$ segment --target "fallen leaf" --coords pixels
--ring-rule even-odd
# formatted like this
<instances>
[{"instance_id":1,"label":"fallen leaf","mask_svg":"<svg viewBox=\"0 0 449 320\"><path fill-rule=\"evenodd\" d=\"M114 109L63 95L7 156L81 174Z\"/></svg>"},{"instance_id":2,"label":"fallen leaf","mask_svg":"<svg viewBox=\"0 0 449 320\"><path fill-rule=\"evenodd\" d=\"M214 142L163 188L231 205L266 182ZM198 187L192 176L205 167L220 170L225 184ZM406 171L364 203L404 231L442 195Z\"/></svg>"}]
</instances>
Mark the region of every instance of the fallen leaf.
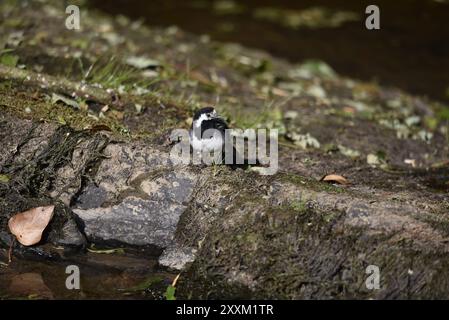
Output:
<instances>
[{"instance_id":1,"label":"fallen leaf","mask_svg":"<svg viewBox=\"0 0 449 320\"><path fill-rule=\"evenodd\" d=\"M248 169L251 171L255 172L260 175L264 176L267 175L271 175L273 174L273 170L272 168L262 167L252 167L252 166Z\"/></svg>"},{"instance_id":2,"label":"fallen leaf","mask_svg":"<svg viewBox=\"0 0 449 320\"><path fill-rule=\"evenodd\" d=\"M138 69L142 69L155 68L160 66L160 62L156 60L138 56L131 56L126 59L125 62L127 64Z\"/></svg>"},{"instance_id":3,"label":"fallen leaf","mask_svg":"<svg viewBox=\"0 0 449 320\"><path fill-rule=\"evenodd\" d=\"M325 99L327 96L326 91L321 86L315 85L311 85L313 86L308 87L306 91L307 94L319 99Z\"/></svg>"},{"instance_id":4,"label":"fallen leaf","mask_svg":"<svg viewBox=\"0 0 449 320\"><path fill-rule=\"evenodd\" d=\"M101 108L101 112L106 113L109 109L109 107L110 106L106 105Z\"/></svg>"},{"instance_id":5,"label":"fallen leaf","mask_svg":"<svg viewBox=\"0 0 449 320\"><path fill-rule=\"evenodd\" d=\"M20 44L24 39L24 31L22 30L18 30L20 31L17 31L10 33L7 40L7 44L12 47L18 47Z\"/></svg>"},{"instance_id":6,"label":"fallen leaf","mask_svg":"<svg viewBox=\"0 0 449 320\"><path fill-rule=\"evenodd\" d=\"M51 103L54 104L58 102L63 102L63 103L76 109L80 109L80 105L74 100L58 94L54 93L52 94Z\"/></svg>"},{"instance_id":7,"label":"fallen leaf","mask_svg":"<svg viewBox=\"0 0 449 320\"><path fill-rule=\"evenodd\" d=\"M346 156L352 158L356 158L360 156L360 152L344 146L342 145L338 145L337 147L340 152L341 153Z\"/></svg>"},{"instance_id":8,"label":"fallen leaf","mask_svg":"<svg viewBox=\"0 0 449 320\"><path fill-rule=\"evenodd\" d=\"M1 55L15 51L15 49L14 49L8 48L10 49L6 49L0 50L0 55Z\"/></svg>"},{"instance_id":9,"label":"fallen leaf","mask_svg":"<svg viewBox=\"0 0 449 320\"><path fill-rule=\"evenodd\" d=\"M300 65L295 68L291 69L288 73L291 78L295 79L300 78L307 79L311 79L317 76L327 78L332 78L336 77L336 73L329 65L322 61L318 60L306 60Z\"/></svg>"},{"instance_id":10,"label":"fallen leaf","mask_svg":"<svg viewBox=\"0 0 449 320\"><path fill-rule=\"evenodd\" d=\"M10 179L9 176L1 174L0 175L0 183L8 183Z\"/></svg>"},{"instance_id":11,"label":"fallen leaf","mask_svg":"<svg viewBox=\"0 0 449 320\"><path fill-rule=\"evenodd\" d=\"M171 285L169 285L166 290L165 295L164 293L166 300L176 300L175 294L176 290L176 288Z\"/></svg>"},{"instance_id":12,"label":"fallen leaf","mask_svg":"<svg viewBox=\"0 0 449 320\"><path fill-rule=\"evenodd\" d=\"M272 87L272 93L275 95L285 97L287 97L291 94L285 90L278 88L274 87L273 89Z\"/></svg>"},{"instance_id":13,"label":"fallen leaf","mask_svg":"<svg viewBox=\"0 0 449 320\"><path fill-rule=\"evenodd\" d=\"M19 58L17 55L9 54L2 54L4 55L0 56L0 64L2 64L11 67L16 67L17 64L19 60Z\"/></svg>"},{"instance_id":14,"label":"fallen leaf","mask_svg":"<svg viewBox=\"0 0 449 320\"><path fill-rule=\"evenodd\" d=\"M103 254L124 254L125 252L125 250L123 248L107 249L102 250L100 249L87 248L87 251L92 253Z\"/></svg>"},{"instance_id":15,"label":"fallen leaf","mask_svg":"<svg viewBox=\"0 0 449 320\"><path fill-rule=\"evenodd\" d=\"M299 113L297 111L289 110L290 111L286 111L284 115L284 119L293 120L291 119L296 119L298 117Z\"/></svg>"},{"instance_id":16,"label":"fallen leaf","mask_svg":"<svg viewBox=\"0 0 449 320\"><path fill-rule=\"evenodd\" d=\"M381 164L381 161L377 155L373 154L368 154L367 157L367 162L368 164L373 166Z\"/></svg>"},{"instance_id":17,"label":"fallen leaf","mask_svg":"<svg viewBox=\"0 0 449 320\"><path fill-rule=\"evenodd\" d=\"M16 236L17 239L22 245L29 246L33 245L37 243L41 240L42 234L45 229L49 223L53 216L54 210L54 206L39 207L34 208L24 212L16 214L10 218L8 222L8 226L12 234Z\"/></svg>"},{"instance_id":18,"label":"fallen leaf","mask_svg":"<svg viewBox=\"0 0 449 320\"><path fill-rule=\"evenodd\" d=\"M135 104L135 108L137 113L141 113L142 109L142 105L140 104Z\"/></svg>"},{"instance_id":19,"label":"fallen leaf","mask_svg":"<svg viewBox=\"0 0 449 320\"><path fill-rule=\"evenodd\" d=\"M333 174L328 175L324 176L321 180L322 181L333 183L338 183L344 185L345 185L349 183L345 178L339 175Z\"/></svg>"},{"instance_id":20,"label":"fallen leaf","mask_svg":"<svg viewBox=\"0 0 449 320\"><path fill-rule=\"evenodd\" d=\"M404 162L405 164L409 164L410 165L414 168L416 167L416 159L405 159Z\"/></svg>"},{"instance_id":21,"label":"fallen leaf","mask_svg":"<svg viewBox=\"0 0 449 320\"><path fill-rule=\"evenodd\" d=\"M299 146L303 149L306 149L310 147L315 148L320 148L320 142L315 138L308 133L306 134L300 134L296 132L288 132L286 135L287 138L291 140L294 144Z\"/></svg>"}]
</instances>

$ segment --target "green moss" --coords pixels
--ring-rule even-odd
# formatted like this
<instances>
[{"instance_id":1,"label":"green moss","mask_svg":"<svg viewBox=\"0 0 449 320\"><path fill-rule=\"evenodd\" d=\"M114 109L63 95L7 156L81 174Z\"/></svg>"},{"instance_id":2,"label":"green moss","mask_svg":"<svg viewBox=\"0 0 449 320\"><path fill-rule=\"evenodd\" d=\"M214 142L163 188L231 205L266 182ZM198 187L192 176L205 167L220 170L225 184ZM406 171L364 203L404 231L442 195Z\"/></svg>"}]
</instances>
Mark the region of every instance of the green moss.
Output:
<instances>
[{"instance_id":1,"label":"green moss","mask_svg":"<svg viewBox=\"0 0 449 320\"><path fill-rule=\"evenodd\" d=\"M302 213L300 212L305 212L307 209L307 202L303 201L301 201L295 200L297 201L292 201L290 204L291 209L297 212Z\"/></svg>"},{"instance_id":2,"label":"green moss","mask_svg":"<svg viewBox=\"0 0 449 320\"><path fill-rule=\"evenodd\" d=\"M444 121L449 121L449 108L442 108L438 111L437 115L438 119Z\"/></svg>"},{"instance_id":3,"label":"green moss","mask_svg":"<svg viewBox=\"0 0 449 320\"><path fill-rule=\"evenodd\" d=\"M344 193L349 191L342 187L339 187L329 183L315 180L314 179L305 177L290 173L281 173L277 176L281 179L279 180L289 182L302 187L303 188L308 188L318 192L322 191L336 193Z\"/></svg>"},{"instance_id":4,"label":"green moss","mask_svg":"<svg viewBox=\"0 0 449 320\"><path fill-rule=\"evenodd\" d=\"M14 88L14 82L11 80L2 79L0 83L0 93L3 92L7 92Z\"/></svg>"},{"instance_id":5,"label":"green moss","mask_svg":"<svg viewBox=\"0 0 449 320\"><path fill-rule=\"evenodd\" d=\"M43 100L37 101L33 99L29 98L22 94L16 94L15 96L10 94L7 95L0 91L0 102L1 108L5 111L11 112L20 117L33 119L38 121L42 120L70 126L71 127L78 130L93 128L97 126L105 126L112 131L121 135L126 135L127 132L127 128L113 118L106 117L99 120L89 117L87 112L80 111L61 104L54 104Z\"/></svg>"},{"instance_id":6,"label":"green moss","mask_svg":"<svg viewBox=\"0 0 449 320\"><path fill-rule=\"evenodd\" d=\"M0 55L0 63L9 67L15 67L17 64L19 60L19 56L12 54L6 53Z\"/></svg>"},{"instance_id":7,"label":"green moss","mask_svg":"<svg viewBox=\"0 0 449 320\"><path fill-rule=\"evenodd\" d=\"M257 279L258 286L252 293L252 297L265 298L294 299L300 283L309 279L309 273L307 264L301 256L308 250L316 237L324 236L320 239L325 239L331 225L339 219L340 215L336 213L332 214L313 210L304 203L294 201L291 205L279 207L264 206L257 214L246 214L243 221L230 230L211 232L207 244L216 244L220 249L221 254L212 258L207 253L210 248L206 247L196 263L195 268L208 265L208 272L196 270L205 277L222 274L223 270L219 271L221 266L230 267L235 271L239 269L243 276L247 267L251 272L251 276ZM253 195L252 201L246 197L246 206L258 206L258 198ZM238 256L232 254L232 252L241 252ZM212 259L213 263L206 263L207 259Z\"/></svg>"}]
</instances>

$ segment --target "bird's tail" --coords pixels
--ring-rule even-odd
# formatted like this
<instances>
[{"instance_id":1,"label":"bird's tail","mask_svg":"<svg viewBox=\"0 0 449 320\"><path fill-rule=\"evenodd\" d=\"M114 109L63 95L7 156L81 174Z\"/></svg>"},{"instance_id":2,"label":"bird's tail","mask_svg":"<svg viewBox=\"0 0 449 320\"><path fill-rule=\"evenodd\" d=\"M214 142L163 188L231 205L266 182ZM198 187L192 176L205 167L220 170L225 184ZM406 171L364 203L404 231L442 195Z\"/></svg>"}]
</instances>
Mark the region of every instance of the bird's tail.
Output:
<instances>
[{"instance_id":1,"label":"bird's tail","mask_svg":"<svg viewBox=\"0 0 449 320\"><path fill-rule=\"evenodd\" d=\"M258 159L250 159L242 157L237 151L233 145L232 150L233 156L232 163L229 164L225 162L225 156L226 152L223 152L223 160L225 164L230 166L230 168L234 170L240 168L244 170L248 169L251 166L259 166L261 165Z\"/></svg>"}]
</instances>

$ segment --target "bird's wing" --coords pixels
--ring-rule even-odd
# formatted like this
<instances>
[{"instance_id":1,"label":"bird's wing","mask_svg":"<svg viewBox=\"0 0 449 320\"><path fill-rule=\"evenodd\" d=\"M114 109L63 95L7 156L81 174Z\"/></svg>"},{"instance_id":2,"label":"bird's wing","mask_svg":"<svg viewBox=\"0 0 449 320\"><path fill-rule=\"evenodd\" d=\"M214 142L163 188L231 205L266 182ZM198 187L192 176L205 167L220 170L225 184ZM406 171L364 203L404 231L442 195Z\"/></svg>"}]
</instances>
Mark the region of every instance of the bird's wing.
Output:
<instances>
[{"instance_id":1,"label":"bird's wing","mask_svg":"<svg viewBox=\"0 0 449 320\"><path fill-rule=\"evenodd\" d=\"M229 129L229 128L225 120L221 118L215 118L216 124L217 129L224 130Z\"/></svg>"},{"instance_id":2,"label":"bird's wing","mask_svg":"<svg viewBox=\"0 0 449 320\"><path fill-rule=\"evenodd\" d=\"M207 129L214 129L218 130L224 134L224 131L229 128L228 127L227 123L222 119L220 118L215 118L212 120L204 120L201 124L201 137Z\"/></svg>"}]
</instances>

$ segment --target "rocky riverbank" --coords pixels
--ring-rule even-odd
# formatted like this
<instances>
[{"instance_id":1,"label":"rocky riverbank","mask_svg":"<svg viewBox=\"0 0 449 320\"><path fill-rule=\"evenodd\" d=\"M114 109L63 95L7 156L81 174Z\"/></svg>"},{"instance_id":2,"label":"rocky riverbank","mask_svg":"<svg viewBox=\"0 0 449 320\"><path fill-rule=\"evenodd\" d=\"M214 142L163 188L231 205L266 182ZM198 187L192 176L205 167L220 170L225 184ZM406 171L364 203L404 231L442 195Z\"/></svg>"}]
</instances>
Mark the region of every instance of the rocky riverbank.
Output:
<instances>
[{"instance_id":1,"label":"rocky riverbank","mask_svg":"<svg viewBox=\"0 0 449 320\"><path fill-rule=\"evenodd\" d=\"M325 64L316 60L295 66L264 53L235 45L211 42L206 36L196 37L176 28L152 29L122 16L110 17L81 7L81 31L65 29L65 8L56 1L7 1L0 5L0 146L0 239L4 259L13 239L6 224L10 216L30 208L50 204L56 205L55 215L41 244L31 247L14 244L14 263L18 266L38 257L56 264L78 263L106 251L119 259L108 264L120 264L120 274L142 264L141 259L154 261L153 267L136 273L162 272L167 280L181 271L176 294L181 298L403 298L448 298L448 265L449 205L448 109L440 104L372 83L362 83L341 77ZM202 167L174 165L170 160L168 138L173 129L188 128L193 110L213 103L235 128L274 128L280 131L279 171L273 176L262 176L251 170L232 170L226 167ZM368 265L378 266L381 273L381 289L369 291L365 285ZM326 174L339 174L350 182L341 186L320 181ZM21 273L5 263L0 267L0 276L10 281ZM7 289L2 287L2 297L12 297ZM102 258L98 270L108 270ZM155 283L148 283L141 291L146 292Z\"/></svg>"}]
</instances>

